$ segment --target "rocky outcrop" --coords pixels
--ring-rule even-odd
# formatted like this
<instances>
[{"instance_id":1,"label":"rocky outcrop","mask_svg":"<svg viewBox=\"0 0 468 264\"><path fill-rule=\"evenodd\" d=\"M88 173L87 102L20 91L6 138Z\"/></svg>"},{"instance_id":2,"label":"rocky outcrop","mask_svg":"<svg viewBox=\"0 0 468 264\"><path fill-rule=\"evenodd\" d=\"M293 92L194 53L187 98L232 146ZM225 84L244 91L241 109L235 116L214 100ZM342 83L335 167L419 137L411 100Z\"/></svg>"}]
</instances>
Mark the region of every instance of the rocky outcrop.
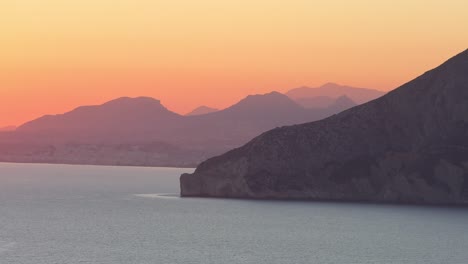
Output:
<instances>
[{"instance_id":1,"label":"rocky outcrop","mask_svg":"<svg viewBox=\"0 0 468 264\"><path fill-rule=\"evenodd\" d=\"M468 204L468 49L434 69L378 99L317 122L274 129L261 135L242 147L203 162L193 174L183 174L180 179L182 196L200 196L245 198L304 199L420 203L445 204Z\"/></svg>"}]
</instances>

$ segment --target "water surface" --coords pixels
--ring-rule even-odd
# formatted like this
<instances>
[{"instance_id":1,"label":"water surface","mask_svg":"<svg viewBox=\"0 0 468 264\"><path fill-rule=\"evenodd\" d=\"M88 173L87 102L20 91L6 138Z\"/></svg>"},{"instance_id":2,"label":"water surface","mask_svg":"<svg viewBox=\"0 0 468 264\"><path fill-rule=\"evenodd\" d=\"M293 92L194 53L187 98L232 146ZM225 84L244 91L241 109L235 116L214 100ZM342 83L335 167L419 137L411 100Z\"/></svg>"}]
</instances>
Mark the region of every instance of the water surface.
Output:
<instances>
[{"instance_id":1,"label":"water surface","mask_svg":"<svg viewBox=\"0 0 468 264\"><path fill-rule=\"evenodd\" d=\"M193 169L16 164L0 164L0 263L41 264L90 263L103 264L120 263L124 264L137 263L188 263L192 264L249 263L255 264L320 263L360 264L365 263L466 264L468 259L468 210L465 208L406 206L340 203L232 200L216 199L178 198L179 187L178 176Z\"/></svg>"}]
</instances>

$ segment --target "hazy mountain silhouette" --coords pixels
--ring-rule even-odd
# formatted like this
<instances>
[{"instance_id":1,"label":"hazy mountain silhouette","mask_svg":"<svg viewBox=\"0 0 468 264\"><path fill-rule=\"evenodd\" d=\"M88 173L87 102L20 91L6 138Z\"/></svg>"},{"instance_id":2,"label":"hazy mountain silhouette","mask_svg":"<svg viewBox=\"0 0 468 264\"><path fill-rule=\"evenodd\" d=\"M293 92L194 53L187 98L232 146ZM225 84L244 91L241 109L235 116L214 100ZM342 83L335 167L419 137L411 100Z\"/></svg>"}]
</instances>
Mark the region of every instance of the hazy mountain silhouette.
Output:
<instances>
[{"instance_id":1,"label":"hazy mountain silhouette","mask_svg":"<svg viewBox=\"0 0 468 264\"><path fill-rule=\"evenodd\" d=\"M160 129L160 126L175 126L181 121L183 117L175 113L170 111L161 104L159 100L147 97L130 98L126 97L122 97L108 102L101 105L87 106L79 107L67 113L56 115L47 115L19 126L16 131L23 133L34 133L40 135L52 136L56 138L61 138L79 140L86 140L92 142L95 140L108 141L114 140L121 141L136 141L140 139L146 139L151 140L167 136L165 129Z\"/></svg>"},{"instance_id":2,"label":"hazy mountain silhouette","mask_svg":"<svg viewBox=\"0 0 468 264\"><path fill-rule=\"evenodd\" d=\"M209 139L208 144L212 144L218 140L235 146L239 146L255 136L272 128L288 125L297 124L318 120L337 113L354 106L347 104L345 98L341 98L327 108L307 109L302 107L285 95L278 92L272 92L264 95L250 95L232 106L220 111L202 116L194 117L191 131L193 136L200 133L204 139Z\"/></svg>"},{"instance_id":3,"label":"hazy mountain silhouette","mask_svg":"<svg viewBox=\"0 0 468 264\"><path fill-rule=\"evenodd\" d=\"M186 196L211 196L224 197L314 199L392 202L468 204L468 49L438 67L378 99L316 122L275 129L260 135L242 147L202 163L193 175L185 174L181 176L181 195Z\"/></svg>"},{"instance_id":4,"label":"hazy mountain silhouette","mask_svg":"<svg viewBox=\"0 0 468 264\"><path fill-rule=\"evenodd\" d=\"M211 108L207 106L200 106L185 115L188 116L201 115L210 113L214 112L219 111L219 109L213 108Z\"/></svg>"},{"instance_id":5,"label":"hazy mountain silhouette","mask_svg":"<svg viewBox=\"0 0 468 264\"><path fill-rule=\"evenodd\" d=\"M202 115L182 116L168 110L158 100L146 97L132 98L120 98L100 105L79 107L69 112L58 115L48 115L26 123L16 129L13 136L0 138L0 143L9 144L14 141L18 143L14 146L0 148L0 160L31 160L43 162L51 162L105 164L112 164L113 159L120 164L130 165L131 161L138 165L181 166L193 165L202 160L226 151L231 148L240 146L258 134L277 127L308 122L324 118L353 106L349 99L341 98L327 108L305 109L283 94L274 92L264 95L252 95L223 110ZM15 149L14 153L5 154L5 150ZM125 155L133 155L131 159L124 160ZM144 148L149 144L153 148ZM136 157L140 157L140 161L136 162Z\"/></svg>"},{"instance_id":6,"label":"hazy mountain silhouette","mask_svg":"<svg viewBox=\"0 0 468 264\"><path fill-rule=\"evenodd\" d=\"M204 115L182 116L168 110L158 100L146 97L132 98L120 98L101 105L79 107L67 113L58 115L48 115L26 123L17 128L17 132L50 136L67 139L106 142L110 141L127 142L155 140L182 144L201 141L212 142L214 137L221 137L223 141L240 142L252 137L257 134L278 126L302 123L322 118L353 106L352 102L344 97L338 99L329 107L321 109L305 109L283 94L274 92L263 95L254 95L248 96L234 105L223 110Z\"/></svg>"},{"instance_id":7,"label":"hazy mountain silhouette","mask_svg":"<svg viewBox=\"0 0 468 264\"><path fill-rule=\"evenodd\" d=\"M312 103L316 102L320 105L324 105L327 101L327 97L332 98L337 98L341 96L345 95L358 104L361 104L375 99L385 94L384 92L372 89L363 88L359 88L341 85L333 83L328 83L316 88L305 87L301 87L293 89L287 92L286 95L295 100L305 107L313 107Z\"/></svg>"},{"instance_id":8,"label":"hazy mountain silhouette","mask_svg":"<svg viewBox=\"0 0 468 264\"><path fill-rule=\"evenodd\" d=\"M337 111L335 112L340 112L347 109L351 108L357 105L354 101L349 98L349 97L345 95L337 98L332 104L328 106L329 109L333 109Z\"/></svg>"},{"instance_id":9,"label":"hazy mountain silhouette","mask_svg":"<svg viewBox=\"0 0 468 264\"><path fill-rule=\"evenodd\" d=\"M316 96L318 97L313 97L295 98L297 99L292 98L294 101L300 105L305 108L322 108L330 106L336 99L332 97L326 96Z\"/></svg>"},{"instance_id":10,"label":"hazy mountain silhouette","mask_svg":"<svg viewBox=\"0 0 468 264\"><path fill-rule=\"evenodd\" d=\"M249 125L257 127L272 127L284 125L290 123L304 122L304 120L311 119L311 115L316 114L311 111L305 109L283 94L276 92L272 92L264 95L250 95L240 101L234 105L223 110L200 118L199 120L210 120L210 122L220 123L224 123L230 127L234 126L237 129L242 129L242 125Z\"/></svg>"}]
</instances>

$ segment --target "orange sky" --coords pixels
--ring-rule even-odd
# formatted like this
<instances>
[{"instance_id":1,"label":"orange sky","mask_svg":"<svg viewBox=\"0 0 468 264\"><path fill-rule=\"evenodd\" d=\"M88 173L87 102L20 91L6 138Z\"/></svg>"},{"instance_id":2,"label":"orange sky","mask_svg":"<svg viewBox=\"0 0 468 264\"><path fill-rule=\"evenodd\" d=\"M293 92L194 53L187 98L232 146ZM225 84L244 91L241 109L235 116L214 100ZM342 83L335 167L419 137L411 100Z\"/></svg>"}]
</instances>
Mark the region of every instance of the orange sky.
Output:
<instances>
[{"instance_id":1,"label":"orange sky","mask_svg":"<svg viewBox=\"0 0 468 264\"><path fill-rule=\"evenodd\" d=\"M386 1L364 0L329 0L325 1L303 0L276 1L272 0L79 0L15 0L0 2L0 126L17 125L44 114L61 113L80 105L101 103L119 96L149 96L161 99L164 105L177 112L184 113L201 104L219 108L228 106L248 94L267 92L273 90L284 91L302 85L316 86L330 82L387 90L392 89L440 63L468 47L468 0L400 0Z\"/></svg>"}]
</instances>

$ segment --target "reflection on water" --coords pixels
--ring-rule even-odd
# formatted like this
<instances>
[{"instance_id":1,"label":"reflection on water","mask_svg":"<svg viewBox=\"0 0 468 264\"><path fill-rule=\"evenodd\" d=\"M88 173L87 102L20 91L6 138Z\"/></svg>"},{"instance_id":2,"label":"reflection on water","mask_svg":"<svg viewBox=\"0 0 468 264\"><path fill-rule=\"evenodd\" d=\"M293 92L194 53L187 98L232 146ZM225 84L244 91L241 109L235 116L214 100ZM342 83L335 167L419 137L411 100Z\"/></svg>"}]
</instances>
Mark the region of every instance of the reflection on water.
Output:
<instances>
[{"instance_id":1,"label":"reflection on water","mask_svg":"<svg viewBox=\"0 0 468 264\"><path fill-rule=\"evenodd\" d=\"M159 194L135 194L135 196L144 198L161 199L179 199L180 197L180 195L178 194L170 194L163 193Z\"/></svg>"}]
</instances>

